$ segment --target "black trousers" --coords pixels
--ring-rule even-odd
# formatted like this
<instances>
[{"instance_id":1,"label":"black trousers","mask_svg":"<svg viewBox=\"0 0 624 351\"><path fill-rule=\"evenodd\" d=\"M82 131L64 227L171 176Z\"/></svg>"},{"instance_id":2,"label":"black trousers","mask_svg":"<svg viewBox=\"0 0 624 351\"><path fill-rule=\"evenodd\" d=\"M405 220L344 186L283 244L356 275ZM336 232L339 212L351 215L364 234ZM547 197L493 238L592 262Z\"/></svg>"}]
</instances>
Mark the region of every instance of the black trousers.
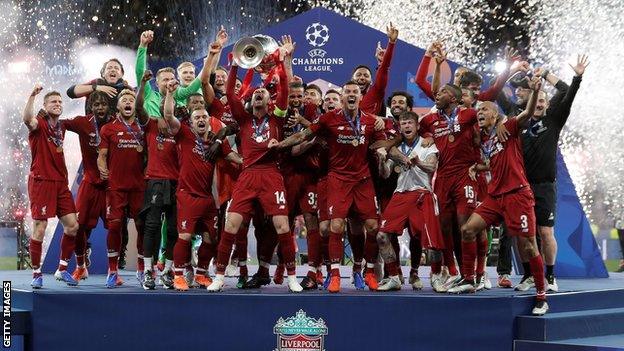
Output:
<instances>
[{"instance_id":1,"label":"black trousers","mask_svg":"<svg viewBox=\"0 0 624 351\"><path fill-rule=\"evenodd\" d=\"M141 214L144 220L144 240L143 245L144 257L154 257L157 261L161 240L161 231L163 220L166 217L167 227L166 251L170 255L166 255L168 259L172 259L173 247L178 238L177 225L177 212L175 195L177 182L172 180L154 179L149 179L146 186L144 205Z\"/></svg>"}]
</instances>

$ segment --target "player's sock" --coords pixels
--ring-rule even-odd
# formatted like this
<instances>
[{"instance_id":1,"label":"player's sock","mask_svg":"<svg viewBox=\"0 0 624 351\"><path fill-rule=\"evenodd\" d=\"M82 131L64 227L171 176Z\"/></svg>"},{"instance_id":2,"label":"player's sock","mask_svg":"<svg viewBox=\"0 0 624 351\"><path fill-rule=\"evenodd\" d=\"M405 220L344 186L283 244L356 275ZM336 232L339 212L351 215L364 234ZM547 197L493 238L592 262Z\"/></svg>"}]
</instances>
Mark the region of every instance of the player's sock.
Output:
<instances>
[{"instance_id":1,"label":"player's sock","mask_svg":"<svg viewBox=\"0 0 624 351\"><path fill-rule=\"evenodd\" d=\"M288 275L295 275L295 268L296 270L295 261L295 256L294 237L292 233L288 232L289 233L278 234L279 248L282 254L284 264Z\"/></svg>"},{"instance_id":2,"label":"player's sock","mask_svg":"<svg viewBox=\"0 0 624 351\"><path fill-rule=\"evenodd\" d=\"M340 276L340 270L339 272L340 263L332 263L331 266L330 272L331 276L341 277Z\"/></svg>"},{"instance_id":3,"label":"player's sock","mask_svg":"<svg viewBox=\"0 0 624 351\"><path fill-rule=\"evenodd\" d=\"M182 276L187 263L190 257L190 249L191 245L190 241L185 240L181 238L178 238L174 247L174 254L173 252L174 260L174 271L176 276Z\"/></svg>"},{"instance_id":4,"label":"player's sock","mask_svg":"<svg viewBox=\"0 0 624 351\"><path fill-rule=\"evenodd\" d=\"M239 260L238 264L239 270L239 275L242 276L248 276L248 272L247 261L245 260Z\"/></svg>"},{"instance_id":5,"label":"player's sock","mask_svg":"<svg viewBox=\"0 0 624 351\"><path fill-rule=\"evenodd\" d=\"M165 259L165 263L164 267L163 272L167 272L171 271L172 268L174 263L173 260L167 259ZM175 245L174 246L175 248Z\"/></svg>"},{"instance_id":6,"label":"player's sock","mask_svg":"<svg viewBox=\"0 0 624 351\"><path fill-rule=\"evenodd\" d=\"M487 257L488 242L486 238L485 240L479 241L477 243L477 258L476 275L479 276L483 276L484 274Z\"/></svg>"},{"instance_id":7,"label":"player's sock","mask_svg":"<svg viewBox=\"0 0 624 351\"><path fill-rule=\"evenodd\" d=\"M466 281L470 281L474 282L475 265L477 257L477 245L476 241L470 242L462 241L462 264L461 268L462 272L462 275Z\"/></svg>"},{"instance_id":8,"label":"player's sock","mask_svg":"<svg viewBox=\"0 0 624 351\"><path fill-rule=\"evenodd\" d=\"M454 257L453 252L451 249L445 248L446 249L442 249L442 253L444 261L444 265L448 268L449 272L449 274L453 276L458 274L458 271L456 266Z\"/></svg>"},{"instance_id":9,"label":"player's sock","mask_svg":"<svg viewBox=\"0 0 624 351\"><path fill-rule=\"evenodd\" d=\"M415 236L410 238L409 248L410 252L410 263L411 269L419 270L418 269L420 265L420 264L422 253L422 245L419 237Z\"/></svg>"},{"instance_id":10,"label":"player's sock","mask_svg":"<svg viewBox=\"0 0 624 351\"><path fill-rule=\"evenodd\" d=\"M350 244L354 262L360 262L359 270L361 273L361 263L364 257L365 247L365 239L364 234L356 235L352 234L350 229L348 232L348 239ZM334 234L330 232L330 243L331 241L331 235ZM340 238L342 238L342 234L340 234ZM354 271L356 268L354 265Z\"/></svg>"},{"instance_id":11,"label":"player's sock","mask_svg":"<svg viewBox=\"0 0 624 351\"><path fill-rule=\"evenodd\" d=\"M546 276L553 276L554 274L554 265L546 265Z\"/></svg>"},{"instance_id":12,"label":"player's sock","mask_svg":"<svg viewBox=\"0 0 624 351\"><path fill-rule=\"evenodd\" d=\"M441 261L436 261L438 262L431 262L431 270L432 274L437 274L441 273Z\"/></svg>"},{"instance_id":13,"label":"player's sock","mask_svg":"<svg viewBox=\"0 0 624 351\"><path fill-rule=\"evenodd\" d=\"M364 257L366 261L368 266L369 263L373 264L377 262L377 258L379 255L379 248L376 237L377 231L366 234L365 242Z\"/></svg>"},{"instance_id":14,"label":"player's sock","mask_svg":"<svg viewBox=\"0 0 624 351\"><path fill-rule=\"evenodd\" d=\"M217 274L224 274L229 261L230 255L232 251L232 248L236 239L236 234L229 233L224 230L221 235L221 238L219 243L217 252L216 269Z\"/></svg>"},{"instance_id":15,"label":"player's sock","mask_svg":"<svg viewBox=\"0 0 624 351\"><path fill-rule=\"evenodd\" d=\"M342 261L343 252L342 233L336 233L330 230L329 247L329 254L330 260L332 264L332 275L334 268L334 264L338 264Z\"/></svg>"},{"instance_id":16,"label":"player's sock","mask_svg":"<svg viewBox=\"0 0 624 351\"><path fill-rule=\"evenodd\" d=\"M213 245L203 240L198 250L198 255L197 268L206 271L208 268L211 259L213 258L214 252L211 247Z\"/></svg>"},{"instance_id":17,"label":"player's sock","mask_svg":"<svg viewBox=\"0 0 624 351\"><path fill-rule=\"evenodd\" d=\"M398 263L396 260L392 262L384 262L384 263L387 268L389 276L398 276L399 272L399 268Z\"/></svg>"},{"instance_id":18,"label":"player's sock","mask_svg":"<svg viewBox=\"0 0 624 351\"><path fill-rule=\"evenodd\" d=\"M29 242L29 251L31 259L31 263L33 268L33 270L38 270L40 269L42 250L42 241L35 240L31 238Z\"/></svg>"},{"instance_id":19,"label":"player's sock","mask_svg":"<svg viewBox=\"0 0 624 351\"><path fill-rule=\"evenodd\" d=\"M269 275L269 273L270 263L263 261L259 261L258 274L259 276L268 277Z\"/></svg>"},{"instance_id":20,"label":"player's sock","mask_svg":"<svg viewBox=\"0 0 624 351\"><path fill-rule=\"evenodd\" d=\"M78 267L84 267L85 263L85 257L84 257L86 249L86 234L85 230L83 226L79 226L75 241L75 245L74 252L76 256L76 263Z\"/></svg>"},{"instance_id":21,"label":"player's sock","mask_svg":"<svg viewBox=\"0 0 624 351\"><path fill-rule=\"evenodd\" d=\"M67 233L63 233L61 240L61 251L59 263L58 268L59 271L63 271L67 269L68 263L75 248L75 241L76 237L68 235Z\"/></svg>"},{"instance_id":22,"label":"player's sock","mask_svg":"<svg viewBox=\"0 0 624 351\"><path fill-rule=\"evenodd\" d=\"M530 259L529 263L531 272L534 278L535 285L537 292L537 296L538 300L546 300L545 289L544 268L542 256L538 254L538 255Z\"/></svg>"},{"instance_id":23,"label":"player's sock","mask_svg":"<svg viewBox=\"0 0 624 351\"><path fill-rule=\"evenodd\" d=\"M121 229L122 223L118 220L113 220L108 223L107 245L109 272L117 272L118 268L118 259L121 246L122 239L121 234Z\"/></svg>"},{"instance_id":24,"label":"player's sock","mask_svg":"<svg viewBox=\"0 0 624 351\"><path fill-rule=\"evenodd\" d=\"M143 260L143 271L146 272L151 271L153 268L153 263L152 265L153 258L151 257L144 257Z\"/></svg>"},{"instance_id":25,"label":"player's sock","mask_svg":"<svg viewBox=\"0 0 624 351\"><path fill-rule=\"evenodd\" d=\"M143 262L144 254L144 247L143 238L144 240L143 227L140 225L136 225L135 221L135 226L137 230L137 240L136 244L137 252L137 271L144 271L144 260Z\"/></svg>"},{"instance_id":26,"label":"player's sock","mask_svg":"<svg viewBox=\"0 0 624 351\"><path fill-rule=\"evenodd\" d=\"M362 271L362 261L361 259L359 260L354 260L353 267L353 271L354 273L357 272L361 273Z\"/></svg>"},{"instance_id":27,"label":"player's sock","mask_svg":"<svg viewBox=\"0 0 624 351\"><path fill-rule=\"evenodd\" d=\"M308 252L308 265L310 268L315 267L320 263L321 251L321 240L320 233L318 229L308 230L307 236Z\"/></svg>"}]
</instances>

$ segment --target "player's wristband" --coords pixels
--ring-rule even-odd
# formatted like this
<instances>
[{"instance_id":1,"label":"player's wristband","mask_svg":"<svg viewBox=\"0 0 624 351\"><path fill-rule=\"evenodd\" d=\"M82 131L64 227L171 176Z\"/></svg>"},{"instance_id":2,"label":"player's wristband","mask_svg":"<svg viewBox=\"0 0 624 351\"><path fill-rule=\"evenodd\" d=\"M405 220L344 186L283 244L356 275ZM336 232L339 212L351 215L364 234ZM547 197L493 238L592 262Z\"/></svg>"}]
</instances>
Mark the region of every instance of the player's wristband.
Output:
<instances>
[{"instance_id":1,"label":"player's wristband","mask_svg":"<svg viewBox=\"0 0 624 351\"><path fill-rule=\"evenodd\" d=\"M223 141L219 139L217 139L214 141L220 144L222 144Z\"/></svg>"},{"instance_id":2,"label":"player's wristband","mask_svg":"<svg viewBox=\"0 0 624 351\"><path fill-rule=\"evenodd\" d=\"M282 110L278 107L276 105L273 112L275 116L280 117L285 117L286 115L286 111L284 110Z\"/></svg>"}]
</instances>

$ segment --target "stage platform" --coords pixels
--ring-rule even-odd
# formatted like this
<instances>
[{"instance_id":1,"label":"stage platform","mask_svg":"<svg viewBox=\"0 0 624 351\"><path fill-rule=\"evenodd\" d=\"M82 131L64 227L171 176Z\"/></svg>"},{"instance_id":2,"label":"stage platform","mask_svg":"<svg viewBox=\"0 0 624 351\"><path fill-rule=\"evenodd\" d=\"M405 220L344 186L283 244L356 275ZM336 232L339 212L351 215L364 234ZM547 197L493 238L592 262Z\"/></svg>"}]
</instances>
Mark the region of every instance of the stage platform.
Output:
<instances>
[{"instance_id":1,"label":"stage platform","mask_svg":"<svg viewBox=\"0 0 624 351\"><path fill-rule=\"evenodd\" d=\"M429 284L427 267L419 271L426 288L417 292L406 284L401 291L385 293L355 290L347 277L343 277L341 294L330 294L325 291L312 291L295 294L288 293L286 286L270 285L258 290L239 290L235 288L236 278L227 278L227 288L222 293L209 293L203 289L192 289L185 293L159 288L154 291L143 291L132 272L123 272L124 285L113 290L104 288L105 276L94 275L76 287L68 287L48 275L44 276L44 289L33 291L30 287L30 271L1 271L0 278L12 281L12 309L22 309L21 318L29 318L23 330L25 350L124 350L139 349L162 350L195 349L239 350L277 350L277 337L273 332L278 319L292 317L301 309L311 318L322 318L327 328L324 343L325 350L509 350L524 350L617 350L614 345L624 347L624 274L613 274L609 279L559 279L560 292L548 296L550 311L546 317L529 317L534 298L533 293L519 293L509 289L496 288L468 295L434 294ZM592 338L606 342L609 348L590 348ZM495 287L496 272L491 269L488 274ZM350 273L350 267L342 267L342 274ZM556 344L583 348L557 348ZM250 267L250 272L254 273L257 267ZM305 350L300 347L287 350Z\"/></svg>"}]
</instances>

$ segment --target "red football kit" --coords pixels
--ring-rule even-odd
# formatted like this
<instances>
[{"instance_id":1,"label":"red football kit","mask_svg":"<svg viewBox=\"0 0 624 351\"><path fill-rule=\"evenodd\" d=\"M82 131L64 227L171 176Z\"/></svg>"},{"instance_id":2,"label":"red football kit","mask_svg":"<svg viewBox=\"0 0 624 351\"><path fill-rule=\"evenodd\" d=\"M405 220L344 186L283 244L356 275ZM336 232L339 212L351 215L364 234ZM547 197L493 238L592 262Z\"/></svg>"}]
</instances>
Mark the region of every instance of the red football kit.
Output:
<instances>
[{"instance_id":1,"label":"red football kit","mask_svg":"<svg viewBox=\"0 0 624 351\"><path fill-rule=\"evenodd\" d=\"M45 220L52 217L61 217L76 212L74 201L68 187L67 169L64 158L63 145L65 130L61 121L57 121L55 126L51 125L46 112L42 110L37 114L38 128L30 131L28 138L32 158L28 182L28 192L32 218L36 220Z\"/></svg>"},{"instance_id":2,"label":"red football kit","mask_svg":"<svg viewBox=\"0 0 624 351\"><path fill-rule=\"evenodd\" d=\"M145 138L147 146L147 166L145 172L145 179L162 179L177 180L179 174L178 155L176 141L173 137L160 133L158 129L158 125L155 119L150 118L144 128Z\"/></svg>"},{"instance_id":3,"label":"red football kit","mask_svg":"<svg viewBox=\"0 0 624 351\"><path fill-rule=\"evenodd\" d=\"M505 126L511 135L505 143L499 141L494 127L490 135L483 132L481 146L486 159L489 159L490 170L492 178L488 185L488 196L474 212L481 216L488 226L500 223L503 219L512 235L534 236L536 223L534 209L535 201L525 173L522 150L519 137L520 130L517 118L511 118L505 122Z\"/></svg>"},{"instance_id":4,"label":"red football kit","mask_svg":"<svg viewBox=\"0 0 624 351\"><path fill-rule=\"evenodd\" d=\"M107 181L101 179L97 165L98 150L101 139L101 130L103 125L109 121L100 121L92 114L85 116L78 116L72 119L62 121L64 128L78 134L81 149L83 172L84 175L78 189L78 193L76 199L78 222L87 229L94 229L100 217L106 225L106 193Z\"/></svg>"},{"instance_id":5,"label":"red football kit","mask_svg":"<svg viewBox=\"0 0 624 351\"><path fill-rule=\"evenodd\" d=\"M108 149L108 165L109 173L107 197L107 220L121 220L124 216L124 210L128 208L128 218L136 218L143 204L143 192L145 188L144 173L144 131L136 118L131 124L118 117L102 127L100 149Z\"/></svg>"},{"instance_id":6,"label":"red football kit","mask_svg":"<svg viewBox=\"0 0 624 351\"><path fill-rule=\"evenodd\" d=\"M205 154L213 142L203 140L191 130L189 126L182 124L176 137L180 150L180 176L176 195L178 212L178 232L183 233L208 232L213 238L216 233L216 226L217 208L212 193L212 187L214 164L206 159ZM217 118L210 118L211 133L216 133L222 128L222 124ZM224 141L221 145L221 154L225 156L232 152L228 142Z\"/></svg>"},{"instance_id":7,"label":"red football kit","mask_svg":"<svg viewBox=\"0 0 624 351\"><path fill-rule=\"evenodd\" d=\"M240 214L244 216L251 216L254 210L253 201L258 200L266 215L271 216L288 214L284 183L276 161L277 154L276 150L268 148L268 142L272 139L281 140L284 121L284 111L276 108L273 112L259 118L245 111L242 103L237 98L234 92L234 85L237 69L235 65L230 71L227 94L228 102L232 111L232 115L239 125L240 147L243 160L243 169L236 183L232 196L232 201L228 211ZM277 106L286 106L288 84L280 84L281 91L278 97Z\"/></svg>"},{"instance_id":8,"label":"red football kit","mask_svg":"<svg viewBox=\"0 0 624 351\"><path fill-rule=\"evenodd\" d=\"M455 212L459 215L470 216L476 205L477 183L471 180L468 174L468 170L477 160L473 138L473 127L477 121L475 109L462 109L456 108L451 116L447 116L441 111L430 113L423 117L420 123L419 133L423 136L431 134L439 151L439 162L434 185L434 190L439 202L441 215L451 215Z\"/></svg>"},{"instance_id":9,"label":"red football kit","mask_svg":"<svg viewBox=\"0 0 624 351\"><path fill-rule=\"evenodd\" d=\"M368 148L371 142L385 139L384 131L374 131L375 117L359 110L358 115L353 120L345 115L342 110L328 112L322 115L317 122L310 127L313 132L325 138L328 144L329 160L329 169L327 181L327 205L330 218L347 218L352 207L362 220L377 218L378 212L375 193L367 160Z\"/></svg>"}]
</instances>

